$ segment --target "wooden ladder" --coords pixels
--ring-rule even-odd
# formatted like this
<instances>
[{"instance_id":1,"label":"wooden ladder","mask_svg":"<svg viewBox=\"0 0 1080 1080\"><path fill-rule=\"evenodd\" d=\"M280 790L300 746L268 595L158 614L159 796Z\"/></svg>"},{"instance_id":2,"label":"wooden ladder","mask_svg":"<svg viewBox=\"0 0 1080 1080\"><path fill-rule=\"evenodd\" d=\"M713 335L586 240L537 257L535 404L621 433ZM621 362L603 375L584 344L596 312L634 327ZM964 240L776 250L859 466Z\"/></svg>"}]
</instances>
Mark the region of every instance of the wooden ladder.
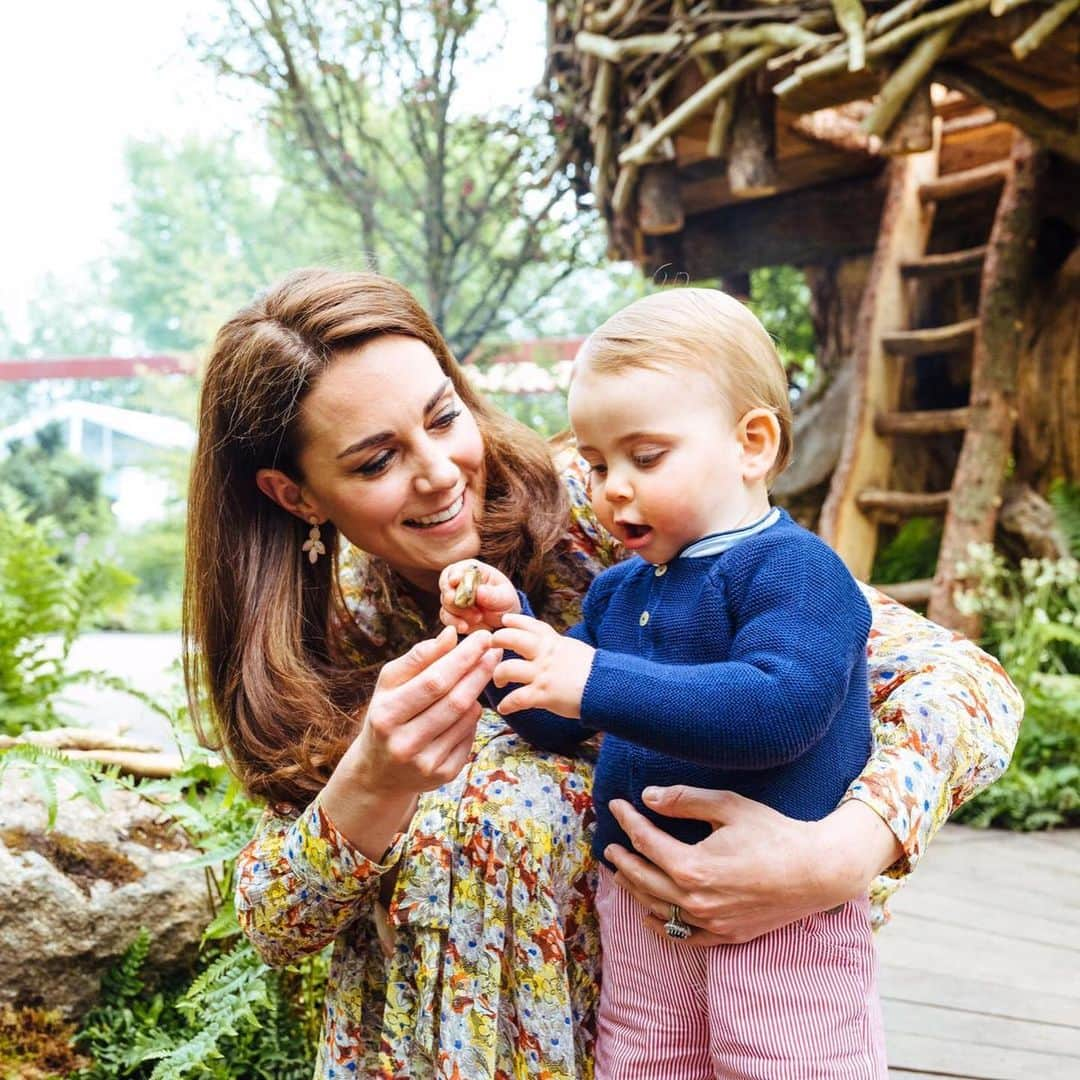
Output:
<instances>
[{"instance_id":1,"label":"wooden ladder","mask_svg":"<svg viewBox=\"0 0 1080 1080\"><path fill-rule=\"evenodd\" d=\"M972 634L977 628L955 608L953 598L958 566L973 541L991 541L1012 443L1021 288L1031 254L1035 226L1031 196L1036 172L1033 152L1027 140L1014 133L1010 157L939 175L943 136L948 139L948 127L937 119L935 145L927 152L896 158L889 165L888 184L878 241L858 315L855 339L853 381L843 448L822 511L819 530L859 579L869 580L877 548L879 525L924 515L945 517L935 577L881 586L882 590L903 603L928 607L931 619ZM904 490L897 482L897 437L937 437L954 431L963 435L949 486L933 491ZM915 409L903 407L911 362L954 364L964 355L971 361L968 403L947 408ZM988 242L958 250L930 254L936 225L941 230L955 201L991 188L1000 191ZM939 326L920 325L928 289L980 274L976 316Z\"/></svg>"}]
</instances>

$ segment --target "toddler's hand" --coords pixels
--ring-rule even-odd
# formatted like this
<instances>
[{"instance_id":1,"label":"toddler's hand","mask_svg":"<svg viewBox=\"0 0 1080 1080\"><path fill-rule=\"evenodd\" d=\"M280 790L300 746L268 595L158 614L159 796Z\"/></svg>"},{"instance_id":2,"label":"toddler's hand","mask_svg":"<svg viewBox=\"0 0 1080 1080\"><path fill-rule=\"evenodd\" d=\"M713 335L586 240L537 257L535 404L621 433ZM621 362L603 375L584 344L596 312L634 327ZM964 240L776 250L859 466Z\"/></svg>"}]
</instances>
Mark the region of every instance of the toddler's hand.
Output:
<instances>
[{"instance_id":1,"label":"toddler's hand","mask_svg":"<svg viewBox=\"0 0 1080 1080\"><path fill-rule=\"evenodd\" d=\"M509 614L503 619L502 626L493 636L493 645L515 652L519 656L501 661L493 673L493 682L500 687L510 683L524 684L503 699L498 708L499 714L506 715L526 708L543 708L569 719L580 719L582 698L595 653L594 648L576 639L562 636L544 622L518 614Z\"/></svg>"},{"instance_id":2,"label":"toddler's hand","mask_svg":"<svg viewBox=\"0 0 1080 1080\"><path fill-rule=\"evenodd\" d=\"M467 560L448 565L440 575L439 584L441 608L439 617L443 624L452 627L463 635L479 629L496 629L501 626L503 614L520 612L520 604L517 593L509 579L497 569L476 560Z\"/></svg>"}]
</instances>

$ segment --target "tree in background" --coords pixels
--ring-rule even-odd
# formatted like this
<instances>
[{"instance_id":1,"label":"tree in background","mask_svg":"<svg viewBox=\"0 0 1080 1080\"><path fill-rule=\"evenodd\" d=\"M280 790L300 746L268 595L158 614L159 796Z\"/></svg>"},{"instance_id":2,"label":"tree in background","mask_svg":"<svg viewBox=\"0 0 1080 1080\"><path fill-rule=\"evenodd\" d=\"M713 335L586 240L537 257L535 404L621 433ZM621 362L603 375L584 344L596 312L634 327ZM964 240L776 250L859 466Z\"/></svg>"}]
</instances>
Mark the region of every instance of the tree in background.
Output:
<instances>
[{"instance_id":1,"label":"tree in background","mask_svg":"<svg viewBox=\"0 0 1080 1080\"><path fill-rule=\"evenodd\" d=\"M483 55L482 40L502 41L497 6L492 0L257 0L227 3L228 21L216 40L202 42L203 53L218 72L262 89L278 158L290 183L306 193L320 213L350 230L356 255L415 290L460 357L528 315L545 296L581 264L591 233L575 215L575 202L550 138L550 108L535 99L516 107L500 106L497 87L483 116L468 113L463 106L463 78L484 78L481 66L499 47Z\"/></svg>"}]
</instances>

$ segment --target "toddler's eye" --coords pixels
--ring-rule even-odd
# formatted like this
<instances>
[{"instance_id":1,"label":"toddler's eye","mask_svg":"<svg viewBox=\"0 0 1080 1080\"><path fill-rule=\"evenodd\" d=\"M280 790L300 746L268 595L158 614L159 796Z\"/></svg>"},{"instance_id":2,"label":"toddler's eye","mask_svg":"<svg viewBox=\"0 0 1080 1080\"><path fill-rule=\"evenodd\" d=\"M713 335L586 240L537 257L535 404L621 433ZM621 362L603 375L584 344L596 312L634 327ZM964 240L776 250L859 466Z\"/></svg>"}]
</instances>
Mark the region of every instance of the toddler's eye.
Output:
<instances>
[{"instance_id":1,"label":"toddler's eye","mask_svg":"<svg viewBox=\"0 0 1080 1080\"><path fill-rule=\"evenodd\" d=\"M633 459L635 466L639 468L647 468L658 463L665 453L662 450L643 454L635 455Z\"/></svg>"}]
</instances>

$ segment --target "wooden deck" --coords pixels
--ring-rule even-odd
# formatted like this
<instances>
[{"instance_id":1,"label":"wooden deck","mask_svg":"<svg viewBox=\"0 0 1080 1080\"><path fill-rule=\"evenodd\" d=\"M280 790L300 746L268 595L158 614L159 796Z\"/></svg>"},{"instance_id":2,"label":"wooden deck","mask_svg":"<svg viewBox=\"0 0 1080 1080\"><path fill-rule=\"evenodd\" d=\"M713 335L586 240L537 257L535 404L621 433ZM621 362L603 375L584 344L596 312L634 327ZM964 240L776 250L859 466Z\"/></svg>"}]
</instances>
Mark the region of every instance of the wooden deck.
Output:
<instances>
[{"instance_id":1,"label":"wooden deck","mask_svg":"<svg viewBox=\"0 0 1080 1080\"><path fill-rule=\"evenodd\" d=\"M1021 835L948 826L936 839L914 877L892 902L893 920L877 937L891 1079L902 1080L926 1077L960 1080L1080 1080L1080 830Z\"/></svg>"}]
</instances>

